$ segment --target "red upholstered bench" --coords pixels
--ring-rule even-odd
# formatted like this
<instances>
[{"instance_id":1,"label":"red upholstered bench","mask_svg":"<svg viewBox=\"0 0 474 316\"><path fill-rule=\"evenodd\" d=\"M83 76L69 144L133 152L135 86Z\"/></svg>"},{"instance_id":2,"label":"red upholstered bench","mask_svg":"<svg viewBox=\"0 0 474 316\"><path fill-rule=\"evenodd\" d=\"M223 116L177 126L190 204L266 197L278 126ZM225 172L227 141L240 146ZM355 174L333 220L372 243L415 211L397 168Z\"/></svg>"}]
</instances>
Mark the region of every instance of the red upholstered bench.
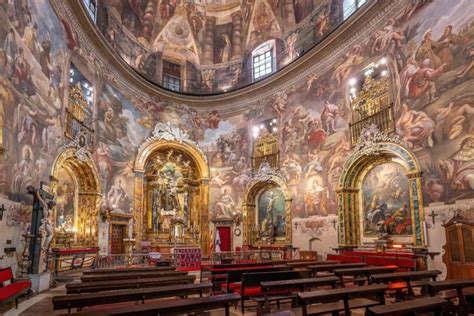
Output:
<instances>
[{"instance_id":1,"label":"red upholstered bench","mask_svg":"<svg viewBox=\"0 0 474 316\"><path fill-rule=\"evenodd\" d=\"M13 276L12 269L10 268L0 269L0 305L3 305L15 299L15 305L18 309L18 298L23 295L27 295L29 299L29 297L31 286L31 282L28 280L23 280L19 281L15 280Z\"/></svg>"}]
</instances>

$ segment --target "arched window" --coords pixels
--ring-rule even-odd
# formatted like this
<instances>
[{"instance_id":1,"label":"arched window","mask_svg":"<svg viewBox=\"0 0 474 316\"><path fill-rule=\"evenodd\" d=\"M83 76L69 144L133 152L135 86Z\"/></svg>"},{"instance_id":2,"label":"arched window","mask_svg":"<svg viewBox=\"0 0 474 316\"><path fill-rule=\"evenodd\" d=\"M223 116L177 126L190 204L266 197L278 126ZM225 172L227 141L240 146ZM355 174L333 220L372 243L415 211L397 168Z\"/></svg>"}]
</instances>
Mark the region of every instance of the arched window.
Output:
<instances>
[{"instance_id":1,"label":"arched window","mask_svg":"<svg viewBox=\"0 0 474 316\"><path fill-rule=\"evenodd\" d=\"M345 20L350 16L358 9L364 4L366 3L366 0L343 0L343 19Z\"/></svg>"},{"instance_id":2,"label":"arched window","mask_svg":"<svg viewBox=\"0 0 474 316\"><path fill-rule=\"evenodd\" d=\"M255 81L260 79L274 72L275 70L275 40L269 40L256 48L252 53L252 60L253 80Z\"/></svg>"}]
</instances>

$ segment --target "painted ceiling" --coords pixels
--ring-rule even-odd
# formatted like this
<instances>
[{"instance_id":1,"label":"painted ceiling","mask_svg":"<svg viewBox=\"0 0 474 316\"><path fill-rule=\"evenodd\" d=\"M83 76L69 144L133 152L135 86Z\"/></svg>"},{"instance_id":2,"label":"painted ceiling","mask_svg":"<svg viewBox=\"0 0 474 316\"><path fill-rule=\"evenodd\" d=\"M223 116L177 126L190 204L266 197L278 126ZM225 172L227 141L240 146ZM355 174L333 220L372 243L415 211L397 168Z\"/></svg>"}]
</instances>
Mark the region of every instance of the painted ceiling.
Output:
<instances>
[{"instance_id":1,"label":"painted ceiling","mask_svg":"<svg viewBox=\"0 0 474 316\"><path fill-rule=\"evenodd\" d=\"M119 54L133 69L153 83L163 86L163 63L168 62L179 65L178 76L181 81L180 93L202 95L223 93L246 86L256 81L253 77L251 63L252 51L270 40L274 48L274 60L273 67L277 71L295 60L313 47L342 22L340 5L341 1L331 0L304 0L298 1L278 0L106 0L99 2L96 24L113 51Z\"/></svg>"}]
</instances>

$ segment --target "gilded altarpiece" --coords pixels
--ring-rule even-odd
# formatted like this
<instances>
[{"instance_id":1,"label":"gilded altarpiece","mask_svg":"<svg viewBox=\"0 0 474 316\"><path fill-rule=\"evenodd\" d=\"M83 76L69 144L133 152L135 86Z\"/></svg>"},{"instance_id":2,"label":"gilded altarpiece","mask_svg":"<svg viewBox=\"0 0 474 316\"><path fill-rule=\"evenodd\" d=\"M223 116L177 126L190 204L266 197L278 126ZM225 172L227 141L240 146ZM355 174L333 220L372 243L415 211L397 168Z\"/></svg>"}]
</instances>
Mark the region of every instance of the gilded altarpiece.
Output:
<instances>
[{"instance_id":1,"label":"gilded altarpiece","mask_svg":"<svg viewBox=\"0 0 474 316\"><path fill-rule=\"evenodd\" d=\"M189 138L187 134L178 128L169 124L158 123L156 126L152 136L144 142L140 148L135 163L135 189L134 230L141 240L148 240L152 242L152 248L160 251L165 252L176 246L194 246L201 247L204 253L208 253L209 243L209 218L208 205L209 193L208 189L209 171L206 158L197 145Z\"/></svg>"},{"instance_id":2,"label":"gilded altarpiece","mask_svg":"<svg viewBox=\"0 0 474 316\"><path fill-rule=\"evenodd\" d=\"M408 244L414 247L427 247L422 196L421 169L413 153L407 149L397 136L391 136L379 131L374 124L364 129L354 151L344 164L343 171L340 177L337 191L338 195L339 243L340 247L357 247L367 243L374 242L377 238L388 237L398 242ZM379 176L378 182L389 183L389 187L383 188L376 192L372 188L373 178ZM372 231L377 228L377 232Z\"/></svg>"},{"instance_id":3,"label":"gilded altarpiece","mask_svg":"<svg viewBox=\"0 0 474 316\"><path fill-rule=\"evenodd\" d=\"M244 227L244 245L248 245L253 247L266 246L275 246L279 247L291 245L292 243L291 193L288 189L285 179L281 174L273 170L267 161L260 165L259 171L252 177L247 186L247 190L243 201Z\"/></svg>"},{"instance_id":4,"label":"gilded altarpiece","mask_svg":"<svg viewBox=\"0 0 474 316\"><path fill-rule=\"evenodd\" d=\"M50 178L52 193L58 197L59 202L56 208L53 216L55 229L55 237L53 241L55 247L72 247L97 246L98 242L99 205L101 196L100 189L100 185L95 166L90 158L83 154L88 152L76 142L73 140L58 156L54 162ZM74 189L70 192L65 192L66 188L65 183L60 177L66 170L73 182L67 190ZM61 198L68 194L75 196L73 204L68 207L65 203L70 201L62 201Z\"/></svg>"}]
</instances>

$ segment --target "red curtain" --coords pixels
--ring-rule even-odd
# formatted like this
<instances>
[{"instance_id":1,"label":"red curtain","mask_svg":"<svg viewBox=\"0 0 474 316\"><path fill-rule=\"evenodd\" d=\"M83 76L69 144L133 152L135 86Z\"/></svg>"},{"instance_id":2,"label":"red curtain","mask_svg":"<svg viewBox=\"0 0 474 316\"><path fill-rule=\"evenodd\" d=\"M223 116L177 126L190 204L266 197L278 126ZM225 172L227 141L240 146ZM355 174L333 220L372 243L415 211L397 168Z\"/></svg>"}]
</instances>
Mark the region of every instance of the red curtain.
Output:
<instances>
[{"instance_id":1,"label":"red curtain","mask_svg":"<svg viewBox=\"0 0 474 316\"><path fill-rule=\"evenodd\" d=\"M217 227L217 228L219 232L221 243L220 245L221 251L231 251L231 227Z\"/></svg>"}]
</instances>

